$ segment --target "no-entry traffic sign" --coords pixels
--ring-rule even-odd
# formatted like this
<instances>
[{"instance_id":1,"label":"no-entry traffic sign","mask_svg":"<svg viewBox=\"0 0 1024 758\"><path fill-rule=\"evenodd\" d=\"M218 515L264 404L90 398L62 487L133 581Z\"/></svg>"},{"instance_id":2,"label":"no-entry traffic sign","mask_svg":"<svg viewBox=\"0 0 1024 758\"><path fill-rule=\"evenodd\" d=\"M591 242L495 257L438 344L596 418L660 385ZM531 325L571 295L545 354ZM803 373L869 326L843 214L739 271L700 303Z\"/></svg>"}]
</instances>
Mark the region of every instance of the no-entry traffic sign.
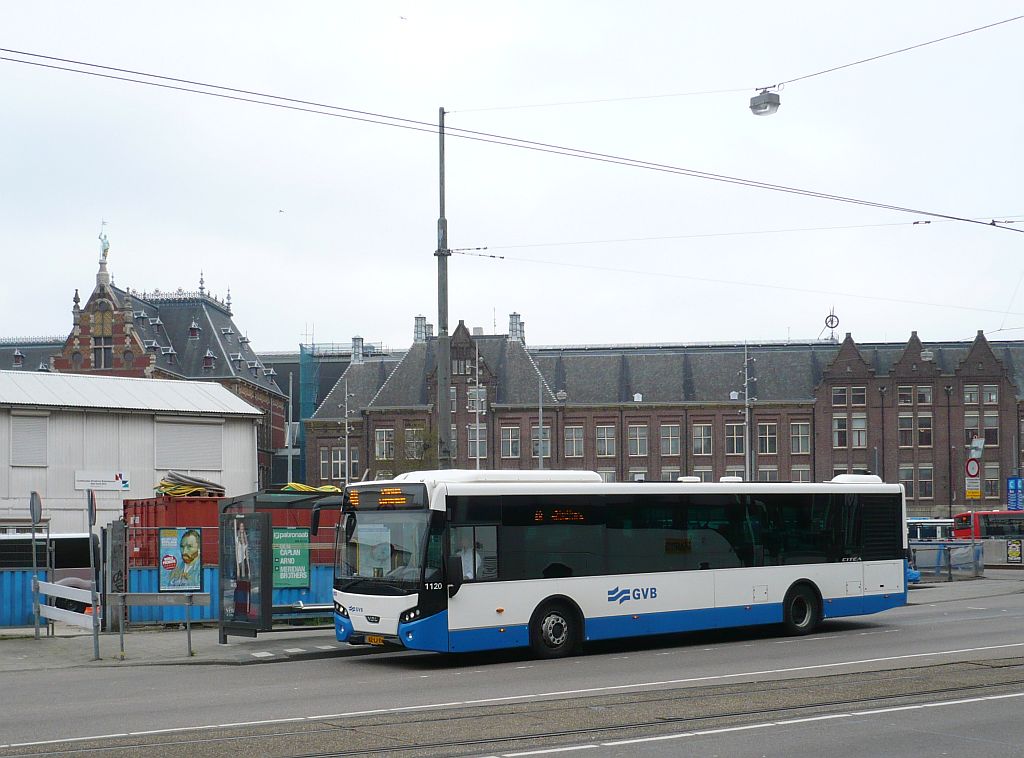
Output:
<instances>
[{"instance_id":1,"label":"no-entry traffic sign","mask_svg":"<svg viewBox=\"0 0 1024 758\"><path fill-rule=\"evenodd\" d=\"M965 464L965 468L966 476L970 478L975 478L980 476L980 461L976 458L968 458Z\"/></svg>"}]
</instances>

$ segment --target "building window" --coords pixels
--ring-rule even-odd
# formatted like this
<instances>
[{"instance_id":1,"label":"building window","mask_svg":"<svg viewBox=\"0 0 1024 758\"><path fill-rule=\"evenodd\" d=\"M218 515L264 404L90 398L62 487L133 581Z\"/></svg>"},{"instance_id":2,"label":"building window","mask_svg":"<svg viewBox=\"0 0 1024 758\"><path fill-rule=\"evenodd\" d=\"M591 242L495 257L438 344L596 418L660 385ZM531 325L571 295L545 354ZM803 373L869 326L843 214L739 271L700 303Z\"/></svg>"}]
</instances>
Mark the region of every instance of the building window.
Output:
<instances>
[{"instance_id":1,"label":"building window","mask_svg":"<svg viewBox=\"0 0 1024 758\"><path fill-rule=\"evenodd\" d=\"M693 475L699 478L700 481L706 483L713 481L713 473L711 467L698 467L694 469Z\"/></svg>"},{"instance_id":2,"label":"building window","mask_svg":"<svg viewBox=\"0 0 1024 758\"><path fill-rule=\"evenodd\" d=\"M866 387L852 387L850 391L850 404L854 406L866 406Z\"/></svg>"},{"instance_id":3,"label":"building window","mask_svg":"<svg viewBox=\"0 0 1024 758\"><path fill-rule=\"evenodd\" d=\"M811 482L810 465L798 465L791 468L791 481L796 482L807 483Z\"/></svg>"},{"instance_id":4,"label":"building window","mask_svg":"<svg viewBox=\"0 0 1024 758\"><path fill-rule=\"evenodd\" d=\"M486 395L487 391L485 387L473 387L467 389L467 410L474 413L478 411L482 414L486 413Z\"/></svg>"},{"instance_id":5,"label":"building window","mask_svg":"<svg viewBox=\"0 0 1024 758\"><path fill-rule=\"evenodd\" d=\"M778 470L776 466L763 466L758 468L757 477L757 481L768 482L778 482Z\"/></svg>"},{"instance_id":6,"label":"building window","mask_svg":"<svg viewBox=\"0 0 1024 758\"><path fill-rule=\"evenodd\" d=\"M662 456L674 456L680 454L680 424L662 424L660 428L660 451Z\"/></svg>"},{"instance_id":7,"label":"building window","mask_svg":"<svg viewBox=\"0 0 1024 758\"><path fill-rule=\"evenodd\" d=\"M795 422L791 424L791 453L796 454L810 453L810 422Z\"/></svg>"},{"instance_id":8,"label":"building window","mask_svg":"<svg viewBox=\"0 0 1024 758\"><path fill-rule=\"evenodd\" d=\"M459 455L459 439L458 428L456 424L451 424L450 428L451 450L451 455L453 459L457 459Z\"/></svg>"},{"instance_id":9,"label":"building window","mask_svg":"<svg viewBox=\"0 0 1024 758\"><path fill-rule=\"evenodd\" d=\"M917 418L917 441L919 447L932 447L932 417L930 413L920 413Z\"/></svg>"},{"instance_id":10,"label":"building window","mask_svg":"<svg viewBox=\"0 0 1024 758\"><path fill-rule=\"evenodd\" d=\"M93 337L93 359L92 363L94 368L101 369L108 369L113 367L113 337Z\"/></svg>"},{"instance_id":11,"label":"building window","mask_svg":"<svg viewBox=\"0 0 1024 758\"><path fill-rule=\"evenodd\" d=\"M924 499L929 499L933 498L933 465L921 465L918 469L918 497Z\"/></svg>"},{"instance_id":12,"label":"building window","mask_svg":"<svg viewBox=\"0 0 1024 758\"><path fill-rule=\"evenodd\" d=\"M394 428L375 429L375 456L377 460L392 460L394 457Z\"/></svg>"},{"instance_id":13,"label":"building window","mask_svg":"<svg viewBox=\"0 0 1024 758\"><path fill-rule=\"evenodd\" d=\"M616 482L616 474L614 469L606 468L599 468L597 472L601 478L603 482Z\"/></svg>"},{"instance_id":14,"label":"building window","mask_svg":"<svg viewBox=\"0 0 1024 758\"><path fill-rule=\"evenodd\" d=\"M583 440L584 434L584 430L582 426L566 426L564 429L564 453L566 457L582 457L584 454L584 444Z\"/></svg>"},{"instance_id":15,"label":"building window","mask_svg":"<svg viewBox=\"0 0 1024 758\"><path fill-rule=\"evenodd\" d=\"M350 479L357 480L360 478L359 469L359 448L350 446L348 452L350 460L349 462L350 472L349 470Z\"/></svg>"},{"instance_id":16,"label":"building window","mask_svg":"<svg viewBox=\"0 0 1024 758\"><path fill-rule=\"evenodd\" d=\"M596 428L596 455L599 457L614 457L616 452L615 437L615 427L612 425L598 425Z\"/></svg>"},{"instance_id":17,"label":"building window","mask_svg":"<svg viewBox=\"0 0 1024 758\"><path fill-rule=\"evenodd\" d=\"M998 385L984 385L982 394L983 404L998 404Z\"/></svg>"},{"instance_id":18,"label":"building window","mask_svg":"<svg viewBox=\"0 0 1024 758\"><path fill-rule=\"evenodd\" d=\"M449 387L449 398L450 408L452 409L456 408L457 404L457 388L454 384Z\"/></svg>"},{"instance_id":19,"label":"building window","mask_svg":"<svg viewBox=\"0 0 1024 758\"><path fill-rule=\"evenodd\" d=\"M745 424L741 423L725 423L726 455L745 455Z\"/></svg>"},{"instance_id":20,"label":"building window","mask_svg":"<svg viewBox=\"0 0 1024 758\"><path fill-rule=\"evenodd\" d=\"M424 434L424 428L417 426L410 426L405 429L405 459L418 460L422 459L425 447Z\"/></svg>"},{"instance_id":21,"label":"building window","mask_svg":"<svg viewBox=\"0 0 1024 758\"><path fill-rule=\"evenodd\" d=\"M661 472L661 481L670 482L676 481L680 475L680 469L677 467L662 467Z\"/></svg>"},{"instance_id":22,"label":"building window","mask_svg":"<svg viewBox=\"0 0 1024 758\"><path fill-rule=\"evenodd\" d=\"M330 478L330 448L326 447L320 447L320 475L319 477L321 481L328 481Z\"/></svg>"},{"instance_id":23,"label":"building window","mask_svg":"<svg viewBox=\"0 0 1024 758\"><path fill-rule=\"evenodd\" d=\"M771 455L777 453L777 424L773 422L767 423L758 423L758 453L764 455Z\"/></svg>"},{"instance_id":24,"label":"building window","mask_svg":"<svg viewBox=\"0 0 1024 758\"><path fill-rule=\"evenodd\" d=\"M867 422L866 414L854 414L851 418L851 447L856 448L866 448Z\"/></svg>"},{"instance_id":25,"label":"building window","mask_svg":"<svg viewBox=\"0 0 1024 758\"><path fill-rule=\"evenodd\" d=\"M725 470L725 477L735 477L741 479L745 479L745 471L744 467L740 466L727 466Z\"/></svg>"},{"instance_id":26,"label":"building window","mask_svg":"<svg viewBox=\"0 0 1024 758\"><path fill-rule=\"evenodd\" d=\"M979 401L979 389L978 385L964 385L964 405L973 404L977 404Z\"/></svg>"},{"instance_id":27,"label":"building window","mask_svg":"<svg viewBox=\"0 0 1024 758\"><path fill-rule=\"evenodd\" d=\"M981 414L977 412L969 412L964 414L965 436L965 445L970 445L974 438L981 436L981 431L980 424Z\"/></svg>"},{"instance_id":28,"label":"building window","mask_svg":"<svg viewBox=\"0 0 1024 758\"><path fill-rule=\"evenodd\" d=\"M551 455L550 426L545 425L542 430L540 443L542 447L542 456L549 459ZM531 454L533 458L538 458L538 426L531 426Z\"/></svg>"},{"instance_id":29,"label":"building window","mask_svg":"<svg viewBox=\"0 0 1024 758\"><path fill-rule=\"evenodd\" d=\"M913 447L913 434L914 420L912 414L900 414L898 418L898 443L899 447Z\"/></svg>"},{"instance_id":30,"label":"building window","mask_svg":"<svg viewBox=\"0 0 1024 758\"><path fill-rule=\"evenodd\" d=\"M640 482L646 481L647 470L643 468L630 468L628 475L629 481Z\"/></svg>"},{"instance_id":31,"label":"building window","mask_svg":"<svg viewBox=\"0 0 1024 758\"><path fill-rule=\"evenodd\" d=\"M913 386L899 386L897 392L899 405L913 405Z\"/></svg>"},{"instance_id":32,"label":"building window","mask_svg":"<svg viewBox=\"0 0 1024 758\"><path fill-rule=\"evenodd\" d=\"M501 427L501 458L518 458L521 456L520 445L520 427Z\"/></svg>"},{"instance_id":33,"label":"building window","mask_svg":"<svg viewBox=\"0 0 1024 758\"><path fill-rule=\"evenodd\" d=\"M331 450L331 479L340 480L344 478L344 450L340 447L333 447Z\"/></svg>"},{"instance_id":34,"label":"building window","mask_svg":"<svg viewBox=\"0 0 1024 758\"><path fill-rule=\"evenodd\" d=\"M648 455L648 427L645 425L628 425L628 454L635 457Z\"/></svg>"},{"instance_id":35,"label":"building window","mask_svg":"<svg viewBox=\"0 0 1024 758\"><path fill-rule=\"evenodd\" d=\"M999 445L999 416L997 412L984 412L984 433L985 445L993 447Z\"/></svg>"},{"instance_id":36,"label":"building window","mask_svg":"<svg viewBox=\"0 0 1024 758\"><path fill-rule=\"evenodd\" d=\"M932 405L932 386L929 385L917 386L917 401L918 405Z\"/></svg>"},{"instance_id":37,"label":"building window","mask_svg":"<svg viewBox=\"0 0 1024 758\"><path fill-rule=\"evenodd\" d=\"M848 474L849 472L849 467L846 465L834 465L832 471L832 477L834 478L838 476Z\"/></svg>"},{"instance_id":38,"label":"building window","mask_svg":"<svg viewBox=\"0 0 1024 758\"><path fill-rule=\"evenodd\" d=\"M899 483L903 485L907 498L914 498L914 468L910 465L901 465L898 471Z\"/></svg>"},{"instance_id":39,"label":"building window","mask_svg":"<svg viewBox=\"0 0 1024 758\"><path fill-rule=\"evenodd\" d=\"M847 387L832 387L832 406L845 406L847 403Z\"/></svg>"},{"instance_id":40,"label":"building window","mask_svg":"<svg viewBox=\"0 0 1024 758\"><path fill-rule=\"evenodd\" d=\"M1000 498L1000 468L999 463L984 463L984 498Z\"/></svg>"},{"instance_id":41,"label":"building window","mask_svg":"<svg viewBox=\"0 0 1024 758\"><path fill-rule=\"evenodd\" d=\"M848 419L844 416L834 416L832 420L832 440L833 448L846 448L848 444L847 432L848 428Z\"/></svg>"},{"instance_id":42,"label":"building window","mask_svg":"<svg viewBox=\"0 0 1024 758\"><path fill-rule=\"evenodd\" d=\"M487 456L487 424L469 424L467 428L468 430L468 454L470 459L485 459ZM545 427L546 431L549 428Z\"/></svg>"},{"instance_id":43,"label":"building window","mask_svg":"<svg viewBox=\"0 0 1024 758\"><path fill-rule=\"evenodd\" d=\"M708 456L712 454L712 424L693 424L693 456Z\"/></svg>"},{"instance_id":44,"label":"building window","mask_svg":"<svg viewBox=\"0 0 1024 758\"><path fill-rule=\"evenodd\" d=\"M452 375L467 375L469 371L470 362L464 359L454 359L451 361L452 371Z\"/></svg>"}]
</instances>

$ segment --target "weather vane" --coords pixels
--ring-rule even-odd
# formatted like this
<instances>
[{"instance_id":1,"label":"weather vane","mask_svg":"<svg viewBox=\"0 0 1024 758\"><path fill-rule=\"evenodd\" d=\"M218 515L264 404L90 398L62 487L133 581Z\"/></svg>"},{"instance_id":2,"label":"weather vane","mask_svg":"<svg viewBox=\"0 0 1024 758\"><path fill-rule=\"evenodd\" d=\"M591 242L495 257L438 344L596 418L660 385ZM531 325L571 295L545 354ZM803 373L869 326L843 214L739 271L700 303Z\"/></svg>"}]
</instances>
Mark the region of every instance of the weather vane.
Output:
<instances>
[{"instance_id":1,"label":"weather vane","mask_svg":"<svg viewBox=\"0 0 1024 758\"><path fill-rule=\"evenodd\" d=\"M835 340L835 330L839 324L839 318L835 314L833 306L825 320L825 327L831 330L831 338Z\"/></svg>"}]
</instances>

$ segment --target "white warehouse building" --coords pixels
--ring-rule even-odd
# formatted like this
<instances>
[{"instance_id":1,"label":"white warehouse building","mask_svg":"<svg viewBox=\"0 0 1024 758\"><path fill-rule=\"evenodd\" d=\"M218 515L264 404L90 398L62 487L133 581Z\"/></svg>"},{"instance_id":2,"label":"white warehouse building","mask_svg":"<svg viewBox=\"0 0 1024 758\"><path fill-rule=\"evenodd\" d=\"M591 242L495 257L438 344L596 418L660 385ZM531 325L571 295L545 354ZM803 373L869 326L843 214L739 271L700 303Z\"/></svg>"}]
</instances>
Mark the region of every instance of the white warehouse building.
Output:
<instances>
[{"instance_id":1,"label":"white warehouse building","mask_svg":"<svg viewBox=\"0 0 1024 758\"><path fill-rule=\"evenodd\" d=\"M94 489L97 500L97 525L104 525L122 516L122 500L153 497L155 485L171 470L222 484L228 497L258 490L257 427L261 412L217 383L0 370L0 519L29 519L29 493L37 490L43 501L43 520L49 520L51 533L87 531L86 489Z\"/></svg>"}]
</instances>

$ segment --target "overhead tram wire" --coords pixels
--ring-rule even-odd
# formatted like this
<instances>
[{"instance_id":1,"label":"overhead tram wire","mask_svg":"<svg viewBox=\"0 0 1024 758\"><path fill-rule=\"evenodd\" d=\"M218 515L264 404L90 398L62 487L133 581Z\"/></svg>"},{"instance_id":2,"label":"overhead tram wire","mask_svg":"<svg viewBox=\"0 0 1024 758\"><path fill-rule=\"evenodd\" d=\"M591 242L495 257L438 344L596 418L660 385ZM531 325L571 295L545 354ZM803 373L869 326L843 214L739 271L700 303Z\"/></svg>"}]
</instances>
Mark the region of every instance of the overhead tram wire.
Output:
<instances>
[{"instance_id":1,"label":"overhead tram wire","mask_svg":"<svg viewBox=\"0 0 1024 758\"><path fill-rule=\"evenodd\" d=\"M439 131L432 123L354 109L165 76L8 49L0 47L0 52L5 52L140 76L193 85L188 87L143 80L122 76L0 56L0 60L45 68L237 101L435 134ZM987 223L960 216L945 214L782 185L685 168L609 154L454 127L446 127L446 134L458 138L642 169L809 197L998 228L1020 233L1024 230L1003 226L993 221ZM261 99L228 94L223 92L245 93ZM318 108L326 108L340 113L327 112ZM224 90L212 93L206 89Z\"/></svg>"}]
</instances>

